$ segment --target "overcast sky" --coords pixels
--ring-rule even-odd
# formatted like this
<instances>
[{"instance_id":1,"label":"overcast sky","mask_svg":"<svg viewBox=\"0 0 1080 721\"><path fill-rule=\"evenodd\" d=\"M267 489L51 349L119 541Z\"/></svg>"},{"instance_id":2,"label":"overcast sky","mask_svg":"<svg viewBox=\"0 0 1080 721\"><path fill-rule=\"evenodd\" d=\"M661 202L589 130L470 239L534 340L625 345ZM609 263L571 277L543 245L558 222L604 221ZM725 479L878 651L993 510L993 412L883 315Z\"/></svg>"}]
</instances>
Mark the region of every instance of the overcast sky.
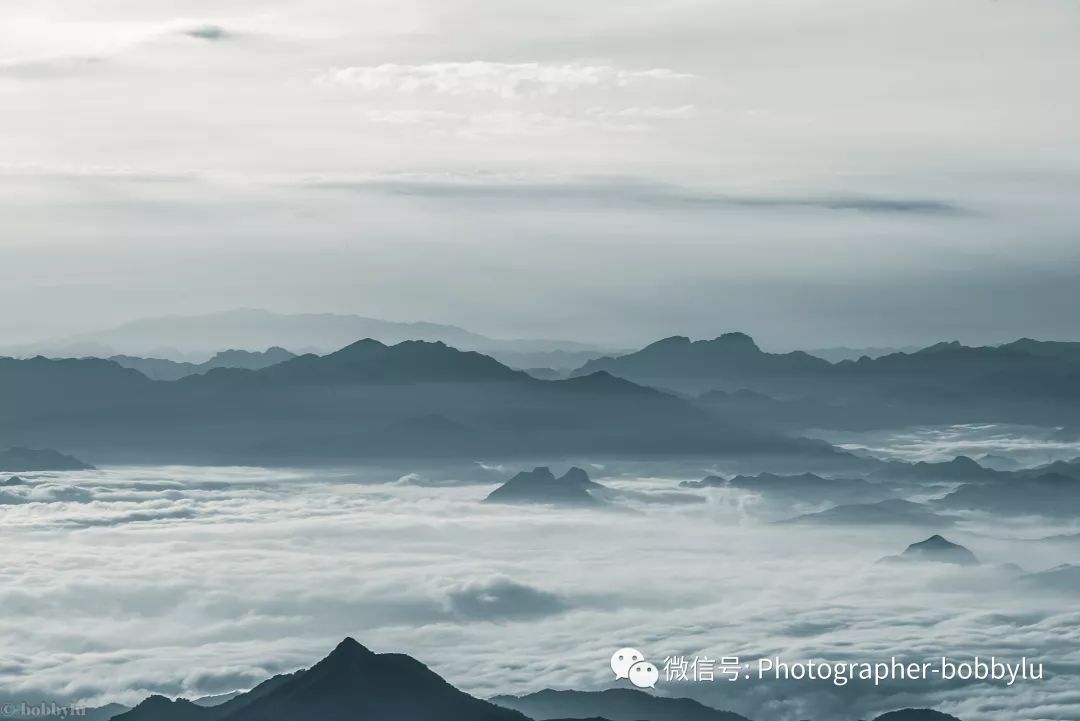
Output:
<instances>
[{"instance_id":1,"label":"overcast sky","mask_svg":"<svg viewBox=\"0 0 1080 721\"><path fill-rule=\"evenodd\" d=\"M986 343L1024 335L1080 339L1075 310L1080 294L1080 92L1080 4L1072 0L557 0L509 3L504 0L86 0L0 1L0 331L5 345L102 327L141 316L254 307L283 311L348 312L397 320L449 322L491 335L559 337L629 345L676 333L702 337L741 328L772 347L914 343L947 338Z\"/></svg>"}]
</instances>

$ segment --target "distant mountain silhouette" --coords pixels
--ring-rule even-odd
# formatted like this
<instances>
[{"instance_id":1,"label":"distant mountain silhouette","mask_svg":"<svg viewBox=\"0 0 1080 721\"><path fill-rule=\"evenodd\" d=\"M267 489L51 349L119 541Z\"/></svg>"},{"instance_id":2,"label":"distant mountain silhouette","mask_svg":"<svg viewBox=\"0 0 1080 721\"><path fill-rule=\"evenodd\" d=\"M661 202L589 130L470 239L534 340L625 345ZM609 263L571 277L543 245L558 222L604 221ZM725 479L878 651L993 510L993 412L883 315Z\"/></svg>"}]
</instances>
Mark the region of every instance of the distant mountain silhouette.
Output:
<instances>
[{"instance_id":1,"label":"distant mountain silhouette","mask_svg":"<svg viewBox=\"0 0 1080 721\"><path fill-rule=\"evenodd\" d=\"M1032 468L1019 469L1005 478L1017 478L1029 480L1038 479L1043 476L1063 476L1080 480L1080 459L1075 459L1071 461L1055 461L1048 464Z\"/></svg>"},{"instance_id":2,"label":"distant mountain silhouette","mask_svg":"<svg viewBox=\"0 0 1080 721\"><path fill-rule=\"evenodd\" d=\"M717 710L690 699L658 696L634 689L619 688L600 691L546 690L522 696L501 695L491 698L494 703L519 711L535 721L558 721L564 719L578 719L597 718L615 721L750 721L745 717L733 712ZM874 721L961 721L954 717L927 709L906 709L878 716Z\"/></svg>"},{"instance_id":3,"label":"distant mountain silhouette","mask_svg":"<svg viewBox=\"0 0 1080 721\"><path fill-rule=\"evenodd\" d=\"M797 376L827 372L832 366L826 361L802 352L775 354L763 352L747 334L735 332L726 334L712 340L692 341L687 337L675 336L658 341L638 351L615 358L607 357L592 360L582 366L575 374L587 374L601 370L639 382L682 390L718 382L714 387L721 389L753 388L753 380L782 379L793 374Z\"/></svg>"},{"instance_id":4,"label":"distant mountain silhouette","mask_svg":"<svg viewBox=\"0 0 1080 721\"><path fill-rule=\"evenodd\" d=\"M980 565L977 557L968 549L960 545L950 542L940 535L935 534L924 541L912 544L900 555L887 557L881 560L888 562L906 562L915 561L922 562L926 561L959 565Z\"/></svg>"},{"instance_id":5,"label":"distant mountain silhouette","mask_svg":"<svg viewBox=\"0 0 1080 721\"><path fill-rule=\"evenodd\" d=\"M556 381L541 381L478 353L460 351L441 343L409 341L391 347L368 338L325 356L307 354L257 370L218 368L172 382L157 381L107 360L0 359L0 437L25 445L60 445L104 457L143 462L277 463L338 463L363 458L416 457L511 457L595 453L618 454L781 454L843 461L845 457L824 443L739 427L696 407L692 402L603 373ZM19 409L34 408L32 417Z\"/></svg>"},{"instance_id":6,"label":"distant mountain silhouette","mask_svg":"<svg viewBox=\"0 0 1080 721\"><path fill-rule=\"evenodd\" d=\"M965 510L976 510L1003 515L1041 515L1057 517L1071 517L1080 513L1080 479L1059 473L1042 473L1032 478L1020 472L1012 474L1012 479L1008 482L989 484L965 484L943 498L933 502L935 507L954 511Z\"/></svg>"},{"instance_id":7,"label":"distant mountain silhouette","mask_svg":"<svg viewBox=\"0 0 1080 721\"><path fill-rule=\"evenodd\" d=\"M361 383L429 383L452 382L491 382L520 380L528 376L521 371L515 371L487 356L471 351L463 352L439 342L408 341L389 346L372 339L366 339L351 344L335 352L322 356L307 354L264 369L261 377L278 382L330 384L344 382Z\"/></svg>"},{"instance_id":8,"label":"distant mountain silhouette","mask_svg":"<svg viewBox=\"0 0 1080 721\"><path fill-rule=\"evenodd\" d=\"M960 721L960 719L948 714L932 710L924 709L905 709L884 714L875 718L874 721Z\"/></svg>"},{"instance_id":9,"label":"distant mountain silhouette","mask_svg":"<svg viewBox=\"0 0 1080 721\"><path fill-rule=\"evenodd\" d=\"M836 347L806 349L807 353L833 363L849 360L857 360L865 356L873 358L899 353L910 353L920 350L919 346L883 347L856 347L834 346Z\"/></svg>"},{"instance_id":10,"label":"distant mountain silhouette","mask_svg":"<svg viewBox=\"0 0 1080 721\"><path fill-rule=\"evenodd\" d=\"M694 394L715 390L730 392L745 390L773 397L772 409L765 399L740 399L758 423L782 426L797 421L800 427L843 428L878 428L908 425L1006 421L1059 425L1080 422L1080 357L1074 344L1024 340L996 347L967 347L955 342L940 343L912 353L898 353L833 363L802 352L776 354L764 352L744 333L729 333L712 340L694 342L684 337L667 338L623 356L598 358L581 366L576 374L604 370L639 383ZM723 407L735 399L704 397L702 404Z\"/></svg>"},{"instance_id":11,"label":"distant mountain silhouette","mask_svg":"<svg viewBox=\"0 0 1080 721\"><path fill-rule=\"evenodd\" d=\"M969 457L960 455L950 461L940 462L919 462L912 464L893 461L873 475L883 478L924 481L983 481L996 480L1003 477L1008 477L1007 473L984 467Z\"/></svg>"},{"instance_id":12,"label":"distant mountain silhouette","mask_svg":"<svg viewBox=\"0 0 1080 721\"><path fill-rule=\"evenodd\" d=\"M0 487L13 487L18 486L27 485L27 481L16 475L14 475L4 480L0 481Z\"/></svg>"},{"instance_id":13,"label":"distant mountain silhouette","mask_svg":"<svg viewBox=\"0 0 1080 721\"><path fill-rule=\"evenodd\" d=\"M174 348L183 353L212 353L224 348L258 350L278 345L296 349L312 349L323 353L341 347L358 338L371 337L388 344L395 344L410 340L441 341L460 348L490 352L533 353L595 351L594 346L563 340L521 340L492 338L451 325L423 322L396 322L354 315L334 314L281 314L259 309L237 309L202 315L156 317L136 320L115 327L55 340L5 349L4 353L17 356L40 355L82 355L120 354L145 356L163 348ZM528 365L548 365L543 356L528 359Z\"/></svg>"},{"instance_id":14,"label":"distant mountain silhouette","mask_svg":"<svg viewBox=\"0 0 1080 721\"><path fill-rule=\"evenodd\" d=\"M93 466L85 463L72 456L49 449L36 449L21 447L15 447L0 452L0 470L29 472L27 471L41 471L93 470ZM9 478L7 485L12 485Z\"/></svg>"},{"instance_id":15,"label":"distant mountain silhouette","mask_svg":"<svg viewBox=\"0 0 1080 721\"><path fill-rule=\"evenodd\" d=\"M157 694L146 699L130 710L113 717L113 721L197 721L203 719L214 719L219 718L213 712L186 699L179 699L173 700Z\"/></svg>"},{"instance_id":16,"label":"distant mountain silhouette","mask_svg":"<svg viewBox=\"0 0 1080 721\"><path fill-rule=\"evenodd\" d=\"M519 711L535 721L545 721L561 718L601 717L610 721L728 721L749 721L745 717L732 712L716 710L691 699L656 696L634 689L619 688L600 691L546 690L522 696L497 696L491 699L495 704Z\"/></svg>"},{"instance_id":17,"label":"distant mountain silhouette","mask_svg":"<svg viewBox=\"0 0 1080 721\"><path fill-rule=\"evenodd\" d=\"M292 352L279 347L272 347L264 351L227 350L216 353L213 357L202 363L180 362L166 359L116 355L108 358L122 366L133 369L154 380L176 380L191 375L202 373L215 368L240 368L256 370L280 363L296 357Z\"/></svg>"},{"instance_id":18,"label":"distant mountain silhouette","mask_svg":"<svg viewBox=\"0 0 1080 721\"><path fill-rule=\"evenodd\" d=\"M842 505L821 512L802 515L789 520L788 523L812 523L842 525L897 525L927 527L942 527L952 525L954 520L935 513L925 505L899 499L890 499L875 503Z\"/></svg>"},{"instance_id":19,"label":"distant mountain silhouette","mask_svg":"<svg viewBox=\"0 0 1080 721\"><path fill-rule=\"evenodd\" d=\"M522 714L476 698L456 689L421 663L404 654L375 654L350 638L338 645L327 657L307 670L276 680L272 687L257 694L241 694L222 705L208 708L184 700L170 701L161 697L151 697L128 712L114 718L118 721L528 721Z\"/></svg>"},{"instance_id":20,"label":"distant mountain silhouette","mask_svg":"<svg viewBox=\"0 0 1080 721\"><path fill-rule=\"evenodd\" d=\"M739 489L795 502L845 504L884 500L891 496L888 490L861 479L849 478L826 478L810 473L798 475L781 475L764 473L754 476L736 476L730 479L714 476L709 476L699 481L682 481L680 487L691 488L722 487Z\"/></svg>"},{"instance_id":21,"label":"distant mountain silhouette","mask_svg":"<svg viewBox=\"0 0 1080 721\"><path fill-rule=\"evenodd\" d=\"M128 710L124 705L114 703L101 707L86 709L85 713L77 717L82 721L108 721L118 714Z\"/></svg>"},{"instance_id":22,"label":"distant mountain silhouette","mask_svg":"<svg viewBox=\"0 0 1080 721\"><path fill-rule=\"evenodd\" d=\"M485 502L494 503L529 503L567 505L597 505L602 501L596 496L592 495L590 491L603 490L603 486L592 481L584 470L576 467L570 469L562 476L557 479L547 467L538 467L533 470L520 472L486 497Z\"/></svg>"},{"instance_id":23,"label":"distant mountain silhouette","mask_svg":"<svg viewBox=\"0 0 1080 721\"><path fill-rule=\"evenodd\" d=\"M1024 575L1019 580L1024 584L1037 586L1041 588L1072 594L1080 592L1080 566L1071 564L1065 564L1043 571Z\"/></svg>"}]
</instances>

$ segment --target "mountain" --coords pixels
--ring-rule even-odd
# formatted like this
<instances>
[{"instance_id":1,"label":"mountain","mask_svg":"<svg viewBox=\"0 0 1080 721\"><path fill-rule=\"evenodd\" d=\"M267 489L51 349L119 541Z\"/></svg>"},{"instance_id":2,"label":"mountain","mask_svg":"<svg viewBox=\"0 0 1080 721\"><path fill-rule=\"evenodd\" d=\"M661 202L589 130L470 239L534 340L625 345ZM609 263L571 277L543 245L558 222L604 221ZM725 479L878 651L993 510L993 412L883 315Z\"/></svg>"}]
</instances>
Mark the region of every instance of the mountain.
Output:
<instances>
[{"instance_id":1,"label":"mountain","mask_svg":"<svg viewBox=\"0 0 1080 721\"><path fill-rule=\"evenodd\" d=\"M857 360L865 356L872 358L903 352L908 353L917 351L921 348L917 346L887 347L854 347L836 346L824 348L807 349L807 353L833 363L845 360Z\"/></svg>"},{"instance_id":2,"label":"mountain","mask_svg":"<svg viewBox=\"0 0 1080 721\"><path fill-rule=\"evenodd\" d=\"M496 382L521 380L528 376L524 372L512 370L490 357L473 351L463 352L440 342L407 341L391 346L369 338L351 344L337 351L323 356L307 354L264 369L261 377L278 382L332 384L344 382L377 384L400 383Z\"/></svg>"},{"instance_id":3,"label":"mountain","mask_svg":"<svg viewBox=\"0 0 1080 721\"><path fill-rule=\"evenodd\" d=\"M1042 473L1032 478L1019 471L1007 482L991 484L965 484L943 498L933 502L936 507L953 511L974 510L1009 516L1028 515L1042 515L1054 517L1071 517L1080 513L1080 479L1059 473Z\"/></svg>"},{"instance_id":4,"label":"mountain","mask_svg":"<svg viewBox=\"0 0 1080 721\"><path fill-rule=\"evenodd\" d=\"M908 480L932 482L949 481L972 482L995 480L1008 477L1008 473L984 467L969 457L961 455L950 461L940 462L926 462L922 461L911 464L900 462L891 462L873 475L877 477L898 480Z\"/></svg>"},{"instance_id":5,"label":"mountain","mask_svg":"<svg viewBox=\"0 0 1080 721\"><path fill-rule=\"evenodd\" d=\"M358 338L371 337L390 345L409 340L440 341L463 349L525 353L557 351L596 351L589 345L569 341L547 340L507 340L490 338L455 326L423 322L398 322L345 314L280 314L258 309L239 309L202 315L154 317L135 320L112 328L5 350L9 355L71 355L74 349L80 355L119 354L145 356L163 348L175 348L181 353L213 353L223 348L256 350L279 346L324 352L341 347ZM534 358L528 360L527 365L548 365Z\"/></svg>"},{"instance_id":6,"label":"mountain","mask_svg":"<svg viewBox=\"0 0 1080 721\"><path fill-rule=\"evenodd\" d=\"M486 497L485 502L492 503L528 503L566 505L598 505L601 501L589 492L595 490L603 490L603 486L592 481L584 470L574 467L557 479L547 467L538 467L533 470L520 472Z\"/></svg>"},{"instance_id":7,"label":"mountain","mask_svg":"<svg viewBox=\"0 0 1080 721\"><path fill-rule=\"evenodd\" d=\"M775 401L742 399L706 397L703 405L731 406L735 400L751 408L756 423L777 427L797 421L800 427L856 429L884 428L920 424L993 423L1008 422L1055 426L1080 423L1080 355L1072 344L1026 340L1000 346L968 347L954 341L939 343L915 352L900 352L833 363L803 352L771 353L763 351L744 333L729 333L712 340L695 341L679 336L664 339L632 353L589 361L574 372L579 374L603 370L639 383L695 395L714 390L729 392L747 391L771 397Z\"/></svg>"},{"instance_id":8,"label":"mountain","mask_svg":"<svg viewBox=\"0 0 1080 721\"><path fill-rule=\"evenodd\" d=\"M1022 576L1019 580L1024 584L1050 590L1074 594L1080 591L1080 566L1069 564L1063 564L1047 570Z\"/></svg>"},{"instance_id":9,"label":"mountain","mask_svg":"<svg viewBox=\"0 0 1080 721\"><path fill-rule=\"evenodd\" d=\"M124 367L131 368L154 380L176 380L191 375L199 374L215 368L242 368L256 370L283 362L296 357L292 352L279 347L271 347L264 351L251 351L231 349L219 352L203 363L180 362L166 359L116 355L108 358Z\"/></svg>"},{"instance_id":10,"label":"mountain","mask_svg":"<svg viewBox=\"0 0 1080 721\"><path fill-rule=\"evenodd\" d=\"M819 504L828 502L839 504L885 500L891 495L886 488L855 478L827 478L811 473L796 475L780 475L769 473L763 473L755 476L738 475L728 480L717 476L709 476L699 481L682 481L679 486L686 488L706 488L711 487L734 488L788 501Z\"/></svg>"},{"instance_id":11,"label":"mountain","mask_svg":"<svg viewBox=\"0 0 1080 721\"><path fill-rule=\"evenodd\" d=\"M940 527L952 525L955 520L936 514L924 505L900 499L890 499L876 503L841 505L824 511L802 515L787 521L789 523L813 523L843 525L865 525L869 526L892 525L931 527Z\"/></svg>"},{"instance_id":12,"label":"mountain","mask_svg":"<svg viewBox=\"0 0 1080 721\"><path fill-rule=\"evenodd\" d=\"M157 694L144 700L132 709L113 717L111 721L194 721L216 719L220 717L214 715L205 708L185 699L179 699L173 700Z\"/></svg>"},{"instance_id":13,"label":"mountain","mask_svg":"<svg viewBox=\"0 0 1080 721\"><path fill-rule=\"evenodd\" d=\"M0 416L0 438L23 445L53 445L116 462L250 463L254 464L345 463L374 458L509 458L525 456L727 454L820 458L841 463L852 458L821 442L788 437L772 431L742 428L703 410L690 401L601 372L557 381L541 381L476 352L458 350L439 342L408 341L391 346L366 338L325 356L306 354L261 369L217 368L172 382L156 381L113 362L94 359L0 359Z\"/></svg>"},{"instance_id":14,"label":"mountain","mask_svg":"<svg viewBox=\"0 0 1080 721\"><path fill-rule=\"evenodd\" d=\"M418 661L403 654L376 654L348 637L325 658L310 668L276 680L271 687L239 695L219 706L206 707L184 700L171 701L159 696L149 698L130 711L115 717L115 721L529 721L520 713L473 697L455 688Z\"/></svg>"},{"instance_id":15,"label":"mountain","mask_svg":"<svg viewBox=\"0 0 1080 721\"><path fill-rule=\"evenodd\" d=\"M108 721L117 715L128 710L125 706L113 703L102 707L86 709L84 714L77 717L84 721Z\"/></svg>"},{"instance_id":16,"label":"mountain","mask_svg":"<svg viewBox=\"0 0 1080 721\"><path fill-rule=\"evenodd\" d=\"M898 556L888 557L882 560L888 562L934 562L961 565L979 565L979 561L970 550L960 545L950 542L943 537L936 534L923 541L909 545L905 551Z\"/></svg>"},{"instance_id":17,"label":"mountain","mask_svg":"<svg viewBox=\"0 0 1080 721\"><path fill-rule=\"evenodd\" d=\"M21 447L15 447L0 452L0 470L29 472L83 470L94 470L93 466L87 464L72 456L50 449L36 449ZM2 485L14 485L13 481L22 481L14 476Z\"/></svg>"},{"instance_id":18,"label":"mountain","mask_svg":"<svg viewBox=\"0 0 1080 721\"><path fill-rule=\"evenodd\" d=\"M1025 480L1037 479L1042 476L1048 475L1053 476L1063 476L1080 480L1080 459L1074 459L1070 461L1054 461L1050 463L1032 468L1025 468L1014 472L1009 478L1027 479Z\"/></svg>"},{"instance_id":19,"label":"mountain","mask_svg":"<svg viewBox=\"0 0 1080 721\"><path fill-rule=\"evenodd\" d=\"M905 709L884 714L875 718L874 721L959 721L961 720L951 715L936 711L927 709Z\"/></svg>"},{"instance_id":20,"label":"mountain","mask_svg":"<svg viewBox=\"0 0 1080 721\"><path fill-rule=\"evenodd\" d=\"M497 696L491 699L494 703L519 712L537 721L565 718L601 717L610 721L706 721L748 721L745 717L732 712L716 710L691 699L655 696L635 689L620 688L601 691L546 690L522 696Z\"/></svg>"},{"instance_id":21,"label":"mountain","mask_svg":"<svg viewBox=\"0 0 1080 721\"><path fill-rule=\"evenodd\" d=\"M827 372L832 367L829 362L800 351L782 354L773 354L762 351L748 334L733 332L711 340L691 341L688 337L676 336L658 341L638 351L617 357L603 357L584 364L575 374L587 374L602 370L637 382L680 390L688 390L692 388L737 390L743 388L758 390L754 385L771 385L793 375L799 377Z\"/></svg>"}]
</instances>

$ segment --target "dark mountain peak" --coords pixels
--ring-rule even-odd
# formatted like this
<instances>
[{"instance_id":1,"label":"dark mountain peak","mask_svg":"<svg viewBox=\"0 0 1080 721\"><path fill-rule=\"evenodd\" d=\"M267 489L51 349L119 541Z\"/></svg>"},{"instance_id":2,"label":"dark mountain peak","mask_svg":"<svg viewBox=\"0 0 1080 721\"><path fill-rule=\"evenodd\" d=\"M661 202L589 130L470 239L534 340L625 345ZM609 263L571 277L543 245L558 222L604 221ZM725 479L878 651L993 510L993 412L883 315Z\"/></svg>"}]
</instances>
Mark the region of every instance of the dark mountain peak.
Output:
<instances>
[{"instance_id":1,"label":"dark mountain peak","mask_svg":"<svg viewBox=\"0 0 1080 721\"><path fill-rule=\"evenodd\" d=\"M730 332L721 335L712 341L713 344L728 350L756 352L761 352L758 346L750 335L740 332Z\"/></svg>"},{"instance_id":2,"label":"dark mountain peak","mask_svg":"<svg viewBox=\"0 0 1080 721\"><path fill-rule=\"evenodd\" d=\"M117 721L294 721L301 719L344 720L361 719L424 719L428 721L529 721L518 713L475 698L455 688L419 661L403 654L375 654L351 638L346 638L329 655L307 670L275 677L217 706L203 707L184 700L173 701L159 696L149 698L127 713L117 717Z\"/></svg>"},{"instance_id":3,"label":"dark mountain peak","mask_svg":"<svg viewBox=\"0 0 1080 721\"><path fill-rule=\"evenodd\" d=\"M975 481L989 480L1001 476L1001 472L983 466L969 456L959 455L948 461L922 461L912 464L901 462L891 462L873 475L878 476L918 480L942 480Z\"/></svg>"},{"instance_id":4,"label":"dark mountain peak","mask_svg":"<svg viewBox=\"0 0 1080 721\"><path fill-rule=\"evenodd\" d=\"M930 709L915 709L910 708L901 710L890 712L875 718L874 721L961 721L957 717Z\"/></svg>"},{"instance_id":5,"label":"dark mountain peak","mask_svg":"<svg viewBox=\"0 0 1080 721\"><path fill-rule=\"evenodd\" d=\"M677 348L691 345L690 337L682 336L671 336L666 338L656 341L646 346L643 350L649 350Z\"/></svg>"},{"instance_id":6,"label":"dark mountain peak","mask_svg":"<svg viewBox=\"0 0 1080 721\"><path fill-rule=\"evenodd\" d=\"M329 655L310 669L288 678L271 690L228 716L229 721L294 721L298 719L423 719L430 721L527 721L518 714L475 698L455 688L423 664L407 655L390 653L378 654L371 652L353 639L347 638Z\"/></svg>"},{"instance_id":7,"label":"dark mountain peak","mask_svg":"<svg viewBox=\"0 0 1080 721\"><path fill-rule=\"evenodd\" d=\"M461 351L440 341L405 341L391 346L370 338L366 338L350 344L332 353L322 356L307 354L271 366L259 372L262 377L294 383L326 384L331 383L378 384L447 383L532 380L526 373L513 370L490 357L473 351Z\"/></svg>"},{"instance_id":8,"label":"dark mountain peak","mask_svg":"<svg viewBox=\"0 0 1080 721\"><path fill-rule=\"evenodd\" d=\"M527 503L573 505L594 505L600 502L590 493L590 489L603 490L603 486L592 481L584 470L576 467L572 468L560 477L556 478L548 467L538 467L531 471L522 471L488 495L484 502L507 503Z\"/></svg>"},{"instance_id":9,"label":"dark mountain peak","mask_svg":"<svg viewBox=\"0 0 1080 721\"><path fill-rule=\"evenodd\" d=\"M965 455L957 455L952 461L946 462L955 468L962 469L977 469L982 470L982 466L976 461L970 457Z\"/></svg>"},{"instance_id":10,"label":"dark mountain peak","mask_svg":"<svg viewBox=\"0 0 1080 721\"><path fill-rule=\"evenodd\" d=\"M667 338L647 346L641 350L614 358L601 358L590 361L576 371L574 375L582 375L600 370L607 370L618 376L649 385L657 385L658 379L666 379L667 383L659 383L663 387L671 387L670 382L680 383L694 379L700 393L700 383L706 380L725 387L746 387L763 378L777 378L793 373L806 373L817 374L829 372L832 366L829 362L802 352L780 353L768 353L760 349L751 336L741 332L730 332L710 340L691 341L681 336Z\"/></svg>"},{"instance_id":11,"label":"dark mountain peak","mask_svg":"<svg viewBox=\"0 0 1080 721\"><path fill-rule=\"evenodd\" d=\"M0 481L0 487L9 487L26 485L28 483L23 479L17 475L13 475L6 479L7 480Z\"/></svg>"},{"instance_id":12,"label":"dark mountain peak","mask_svg":"<svg viewBox=\"0 0 1080 721\"><path fill-rule=\"evenodd\" d=\"M572 390L588 392L621 394L628 393L656 396L664 396L662 392L630 381L604 370L599 370L591 373L553 382L560 387Z\"/></svg>"},{"instance_id":13,"label":"dark mountain peak","mask_svg":"<svg viewBox=\"0 0 1080 721\"><path fill-rule=\"evenodd\" d=\"M586 471L578 467L572 467L558 480L568 483L574 483L584 485L591 484L592 482Z\"/></svg>"},{"instance_id":14,"label":"dark mountain peak","mask_svg":"<svg viewBox=\"0 0 1080 721\"><path fill-rule=\"evenodd\" d=\"M958 544L952 543L939 534L934 534L923 541L911 544L900 556L888 557L882 560L887 562L904 561L926 561L970 566L979 564L977 557L968 549Z\"/></svg>"},{"instance_id":15,"label":"dark mountain peak","mask_svg":"<svg viewBox=\"0 0 1080 721\"><path fill-rule=\"evenodd\" d=\"M370 338L364 338L345 346L338 350L323 356L327 358L338 358L345 357L357 354L367 354L371 352L388 348L389 346L377 340Z\"/></svg>"},{"instance_id":16,"label":"dark mountain peak","mask_svg":"<svg viewBox=\"0 0 1080 721\"><path fill-rule=\"evenodd\" d=\"M173 700L160 695L152 695L133 708L112 718L112 721L195 721L210 717L208 710L186 699L179 699Z\"/></svg>"},{"instance_id":17,"label":"dark mountain peak","mask_svg":"<svg viewBox=\"0 0 1080 721\"><path fill-rule=\"evenodd\" d=\"M350 636L343 639L323 661L324 662L338 663L345 662L351 663L358 660L366 660L376 655Z\"/></svg>"},{"instance_id":18,"label":"dark mountain peak","mask_svg":"<svg viewBox=\"0 0 1080 721\"><path fill-rule=\"evenodd\" d=\"M951 341L942 341L917 351L916 354L929 354L953 351L965 348L966 347L957 340L953 340Z\"/></svg>"}]
</instances>

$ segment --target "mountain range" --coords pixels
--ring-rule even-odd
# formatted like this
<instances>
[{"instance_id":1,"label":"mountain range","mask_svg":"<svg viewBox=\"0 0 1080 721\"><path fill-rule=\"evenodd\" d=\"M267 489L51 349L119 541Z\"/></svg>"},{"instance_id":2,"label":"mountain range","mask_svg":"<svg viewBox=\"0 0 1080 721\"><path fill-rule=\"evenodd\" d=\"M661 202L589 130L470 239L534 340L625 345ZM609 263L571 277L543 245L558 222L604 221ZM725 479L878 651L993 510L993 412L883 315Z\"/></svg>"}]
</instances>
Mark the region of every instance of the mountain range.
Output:
<instances>
[{"instance_id":1,"label":"mountain range","mask_svg":"<svg viewBox=\"0 0 1080 721\"><path fill-rule=\"evenodd\" d=\"M38 472L53 471L94 470L92 466L72 456L50 449L38 449L22 447L15 447L0 451L0 471Z\"/></svg>"},{"instance_id":2,"label":"mountain range","mask_svg":"<svg viewBox=\"0 0 1080 721\"><path fill-rule=\"evenodd\" d=\"M216 368L175 381L155 381L130 368L102 359L0 359L0 435L12 445L63 447L91 459L233 463L330 463L393 457L464 458L590 454L684 454L688 453L783 454L843 460L844 456L823 443L738 427L682 398L601 372L557 381L542 381L477 352L458 350L439 342L409 341L390 346L368 338L326 355L304 354L261 369Z\"/></svg>"},{"instance_id":3,"label":"mountain range","mask_svg":"<svg viewBox=\"0 0 1080 721\"><path fill-rule=\"evenodd\" d=\"M749 335L730 332L712 340L693 341L681 335L661 340L633 353L590 360L574 372L581 375L602 370L645 385L701 396L701 401L718 412L738 412L746 420L775 427L872 428L924 424L1004 422L1058 425L1080 422L1080 343L1023 339L999 346L969 347L956 342L939 343L912 353L901 352L832 363L804 352L770 353L761 350Z\"/></svg>"},{"instance_id":4,"label":"mountain range","mask_svg":"<svg viewBox=\"0 0 1080 721\"><path fill-rule=\"evenodd\" d=\"M109 359L124 367L131 368L154 380L176 380L191 375L197 375L216 368L243 368L251 370L257 370L295 358L295 354L283 348L275 346L263 351L252 351L232 349L218 352L207 361L196 363L158 358L146 358L123 355L110 356Z\"/></svg>"},{"instance_id":5,"label":"mountain range","mask_svg":"<svg viewBox=\"0 0 1080 721\"><path fill-rule=\"evenodd\" d=\"M457 689L420 662L404 654L374 653L349 637L324 658L309 669L273 677L245 693L230 696L218 705L204 705L186 700L153 695L131 709L113 716L111 721L561 721L593 719L600 721L750 721L739 714L718 710L689 699L659 696L628 688L588 692L547 690L523 696L497 696L487 702ZM910 709L878 717L875 721L959 721L935 711Z\"/></svg>"},{"instance_id":6,"label":"mountain range","mask_svg":"<svg viewBox=\"0 0 1080 721\"><path fill-rule=\"evenodd\" d=\"M462 349L507 354L501 359L516 367L546 367L573 368L601 354L600 349L584 343L562 340L492 338L452 325L424 322L397 322L355 315L320 313L285 314L259 309L238 309L201 315L156 317L139 319L110 328L0 350L0 355L66 357L125 355L191 362L194 355L205 358L226 348L256 351L275 346L325 353L341 347L358 338L372 338L391 345L410 340L441 342Z\"/></svg>"},{"instance_id":7,"label":"mountain range","mask_svg":"<svg viewBox=\"0 0 1080 721\"><path fill-rule=\"evenodd\" d=\"M797 503L819 504L829 502L837 505L870 502L884 500L892 496L888 488L856 478L827 478L811 473L795 475L781 475L769 473L764 473L754 476L739 475L729 479L717 476L709 476L699 481L682 481L679 486L686 488L732 488L759 494L767 498Z\"/></svg>"}]
</instances>

